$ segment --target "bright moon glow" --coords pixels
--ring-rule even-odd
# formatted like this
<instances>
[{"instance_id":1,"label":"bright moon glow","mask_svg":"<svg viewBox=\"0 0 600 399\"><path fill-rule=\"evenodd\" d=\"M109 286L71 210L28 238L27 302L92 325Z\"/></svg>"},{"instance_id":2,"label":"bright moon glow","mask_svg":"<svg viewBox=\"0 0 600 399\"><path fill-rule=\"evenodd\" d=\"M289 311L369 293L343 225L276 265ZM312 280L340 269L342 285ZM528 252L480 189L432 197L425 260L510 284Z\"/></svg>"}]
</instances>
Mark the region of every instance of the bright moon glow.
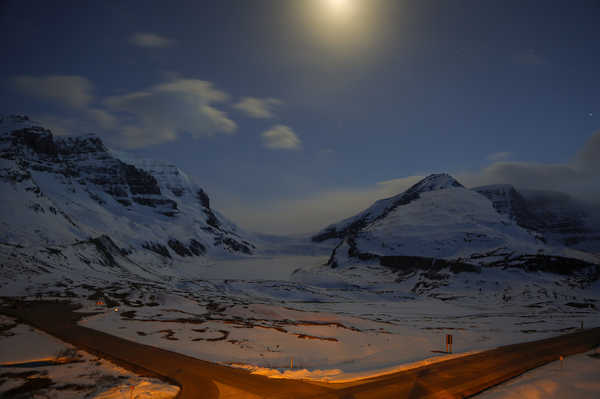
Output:
<instances>
[{"instance_id":1,"label":"bright moon glow","mask_svg":"<svg viewBox=\"0 0 600 399\"><path fill-rule=\"evenodd\" d=\"M336 56L365 55L364 51L369 49L377 38L380 18L376 18L381 14L377 10L381 9L374 0L304 0L300 2L289 2L294 5L291 9L302 18L301 24L305 25L305 31L316 45L329 51ZM371 5L371 1L377 4Z\"/></svg>"},{"instance_id":2,"label":"bright moon glow","mask_svg":"<svg viewBox=\"0 0 600 399\"><path fill-rule=\"evenodd\" d=\"M339 10L348 7L349 3L349 1L347 0L327 0L331 7Z\"/></svg>"},{"instance_id":3,"label":"bright moon glow","mask_svg":"<svg viewBox=\"0 0 600 399\"><path fill-rule=\"evenodd\" d=\"M330 10L334 14L339 17L342 16L346 16L350 14L353 10L353 0L325 0Z\"/></svg>"}]
</instances>

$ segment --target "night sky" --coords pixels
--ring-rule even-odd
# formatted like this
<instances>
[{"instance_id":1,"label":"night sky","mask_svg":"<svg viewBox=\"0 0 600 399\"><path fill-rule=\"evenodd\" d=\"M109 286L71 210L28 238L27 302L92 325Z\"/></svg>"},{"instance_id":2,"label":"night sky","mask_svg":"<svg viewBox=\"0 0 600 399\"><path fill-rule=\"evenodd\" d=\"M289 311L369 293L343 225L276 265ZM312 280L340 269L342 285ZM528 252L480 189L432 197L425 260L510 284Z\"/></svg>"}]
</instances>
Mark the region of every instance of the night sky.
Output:
<instances>
[{"instance_id":1,"label":"night sky","mask_svg":"<svg viewBox=\"0 0 600 399\"><path fill-rule=\"evenodd\" d=\"M467 186L509 182L521 187L565 190L588 202L600 202L600 68L600 1L494 1L274 0L156 1L54 1L0 0L1 97L0 114L24 113L48 126L58 135L94 132L104 138L109 147L176 164L205 187L219 210L243 227L263 232L294 233L314 231L360 210L376 199L398 193L422 176L435 172L450 172Z\"/></svg>"}]
</instances>

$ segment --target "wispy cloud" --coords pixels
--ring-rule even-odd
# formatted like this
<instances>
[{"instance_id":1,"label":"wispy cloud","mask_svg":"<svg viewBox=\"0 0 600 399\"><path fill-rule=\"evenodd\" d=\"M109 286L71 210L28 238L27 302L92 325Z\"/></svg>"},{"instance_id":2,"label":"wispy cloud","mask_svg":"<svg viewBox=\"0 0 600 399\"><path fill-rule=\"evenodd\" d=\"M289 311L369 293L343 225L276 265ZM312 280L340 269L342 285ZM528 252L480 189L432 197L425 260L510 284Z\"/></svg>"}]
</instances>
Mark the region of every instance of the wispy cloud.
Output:
<instances>
[{"instance_id":1,"label":"wispy cloud","mask_svg":"<svg viewBox=\"0 0 600 399\"><path fill-rule=\"evenodd\" d=\"M252 97L245 97L233 106L244 113L248 116L254 118L263 119L274 118L274 108L277 106L282 104L281 100L273 98L267 98L263 99Z\"/></svg>"},{"instance_id":2,"label":"wispy cloud","mask_svg":"<svg viewBox=\"0 0 600 399\"><path fill-rule=\"evenodd\" d=\"M34 116L34 120L38 121L45 127L51 130L53 134L61 136L74 135L89 133L95 133L99 134L114 131L118 126L118 118L102 109L94 108L79 109L76 114L71 114L68 116L61 116L49 113Z\"/></svg>"},{"instance_id":3,"label":"wispy cloud","mask_svg":"<svg viewBox=\"0 0 600 399\"><path fill-rule=\"evenodd\" d=\"M14 89L25 95L54 104L60 104L66 108L58 114L37 115L38 119L60 135L96 132L108 139L114 145L127 148L138 148L175 140L180 134L189 134L196 138L224 134L230 134L235 132L237 125L218 105L228 102L229 94L215 88L210 82L196 79L175 79L151 86L143 90L130 92L105 98L93 98L93 83L84 77L55 75L38 77L22 75L14 77L9 80Z\"/></svg>"},{"instance_id":4,"label":"wispy cloud","mask_svg":"<svg viewBox=\"0 0 600 399\"><path fill-rule=\"evenodd\" d=\"M496 162L479 171L469 172L458 174L459 178L467 185L471 186L501 183L512 184L517 187L538 189L563 191L585 200L600 202L600 184L598 184L598 170L600 170L600 131L592 135L581 148L569 161L562 163L547 163L506 161Z\"/></svg>"},{"instance_id":5,"label":"wispy cloud","mask_svg":"<svg viewBox=\"0 0 600 399\"><path fill-rule=\"evenodd\" d=\"M485 158L488 160L494 162L505 161L511 158L513 153L509 152L496 152L491 154L490 154Z\"/></svg>"},{"instance_id":6,"label":"wispy cloud","mask_svg":"<svg viewBox=\"0 0 600 399\"><path fill-rule=\"evenodd\" d=\"M228 117L226 113L216 108L216 104L225 102L229 97L225 92L215 89L210 82L194 79L180 79L152 86L142 91L133 92L107 98L104 103L110 111L127 115L126 122L120 128L119 137L121 144L127 147L138 147L155 144L176 139L179 134L188 133L195 137L211 136L220 133L231 134L237 129L237 124Z\"/></svg>"},{"instance_id":7,"label":"wispy cloud","mask_svg":"<svg viewBox=\"0 0 600 399\"><path fill-rule=\"evenodd\" d=\"M93 97L92 93L93 89L92 83L85 77L74 75L57 75L37 76L21 75L10 78L10 83L14 89L22 94L42 100L58 103L71 108L84 108L92 101Z\"/></svg>"},{"instance_id":8,"label":"wispy cloud","mask_svg":"<svg viewBox=\"0 0 600 399\"><path fill-rule=\"evenodd\" d=\"M263 144L266 148L278 150L299 150L302 146L300 140L290 127L283 125L276 125L261 134Z\"/></svg>"},{"instance_id":9,"label":"wispy cloud","mask_svg":"<svg viewBox=\"0 0 600 399\"><path fill-rule=\"evenodd\" d=\"M163 48L171 46L175 44L175 40L156 34L147 32L137 32L130 36L129 41L132 44L140 47L151 48Z\"/></svg>"}]
</instances>

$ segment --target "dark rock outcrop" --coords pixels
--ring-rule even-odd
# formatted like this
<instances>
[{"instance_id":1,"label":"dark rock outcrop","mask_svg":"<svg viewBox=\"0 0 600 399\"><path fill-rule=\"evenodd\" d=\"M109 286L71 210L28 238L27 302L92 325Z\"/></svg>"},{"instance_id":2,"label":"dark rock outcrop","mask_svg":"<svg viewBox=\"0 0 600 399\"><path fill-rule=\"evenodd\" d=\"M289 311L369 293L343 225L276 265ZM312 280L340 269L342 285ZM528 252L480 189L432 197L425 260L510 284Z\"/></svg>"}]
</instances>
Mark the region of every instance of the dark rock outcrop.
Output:
<instances>
[{"instance_id":1,"label":"dark rock outcrop","mask_svg":"<svg viewBox=\"0 0 600 399\"><path fill-rule=\"evenodd\" d=\"M506 215L520 226L527 229L538 231L544 228L544 220L539 218L531 209L525 198L511 185L493 185L473 188L473 190L485 196L491 201L494 208L501 214Z\"/></svg>"},{"instance_id":2,"label":"dark rock outcrop","mask_svg":"<svg viewBox=\"0 0 600 399\"><path fill-rule=\"evenodd\" d=\"M200 256L205 254L206 252L206 247L195 239L191 239L189 245L189 250L196 256Z\"/></svg>"},{"instance_id":3,"label":"dark rock outcrop","mask_svg":"<svg viewBox=\"0 0 600 399\"><path fill-rule=\"evenodd\" d=\"M210 209L210 200L207 194L201 189L197 191L196 196L202 206L208 209Z\"/></svg>"},{"instance_id":4,"label":"dark rock outcrop","mask_svg":"<svg viewBox=\"0 0 600 399\"><path fill-rule=\"evenodd\" d=\"M158 254L167 258L171 258L171 256L167 247L161 244L153 242L147 242L142 246L145 248Z\"/></svg>"}]
</instances>

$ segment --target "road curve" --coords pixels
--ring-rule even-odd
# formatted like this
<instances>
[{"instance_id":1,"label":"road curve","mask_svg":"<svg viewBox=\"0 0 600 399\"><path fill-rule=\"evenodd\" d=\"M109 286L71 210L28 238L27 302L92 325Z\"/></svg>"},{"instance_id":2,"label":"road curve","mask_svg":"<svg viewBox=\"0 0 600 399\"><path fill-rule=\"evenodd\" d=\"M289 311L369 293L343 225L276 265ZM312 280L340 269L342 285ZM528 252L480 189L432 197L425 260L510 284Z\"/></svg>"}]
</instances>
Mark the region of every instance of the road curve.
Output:
<instances>
[{"instance_id":1,"label":"road curve","mask_svg":"<svg viewBox=\"0 0 600 399\"><path fill-rule=\"evenodd\" d=\"M219 392L213 381L239 388L260 397L271 398L328 398L329 389L300 381L275 380L262 376L253 375L245 370L232 368L186 356L181 354L126 340L103 332L78 325L77 321L86 315L73 312L77 307L65 302L34 301L36 302L16 302L12 309L3 308L1 312L18 319L77 347L110 360L137 373L161 378L182 388L177 399L207 399L218 398Z\"/></svg>"},{"instance_id":2,"label":"road curve","mask_svg":"<svg viewBox=\"0 0 600 399\"><path fill-rule=\"evenodd\" d=\"M138 373L161 378L182 387L178 399L218 398L219 392L214 381L237 388L263 398L334 399L445 398L464 398L475 394L518 375L564 356L584 352L600 345L600 328L584 330L543 340L507 346L410 370L364 380L359 383L345 385L335 384L314 384L302 381L273 379L251 374L247 371L228 367L130 341L76 324L83 314L74 312L75 306L64 302L35 301L31 302L13 302L13 306L1 308L0 312L17 318L64 341L113 361Z\"/></svg>"}]
</instances>

